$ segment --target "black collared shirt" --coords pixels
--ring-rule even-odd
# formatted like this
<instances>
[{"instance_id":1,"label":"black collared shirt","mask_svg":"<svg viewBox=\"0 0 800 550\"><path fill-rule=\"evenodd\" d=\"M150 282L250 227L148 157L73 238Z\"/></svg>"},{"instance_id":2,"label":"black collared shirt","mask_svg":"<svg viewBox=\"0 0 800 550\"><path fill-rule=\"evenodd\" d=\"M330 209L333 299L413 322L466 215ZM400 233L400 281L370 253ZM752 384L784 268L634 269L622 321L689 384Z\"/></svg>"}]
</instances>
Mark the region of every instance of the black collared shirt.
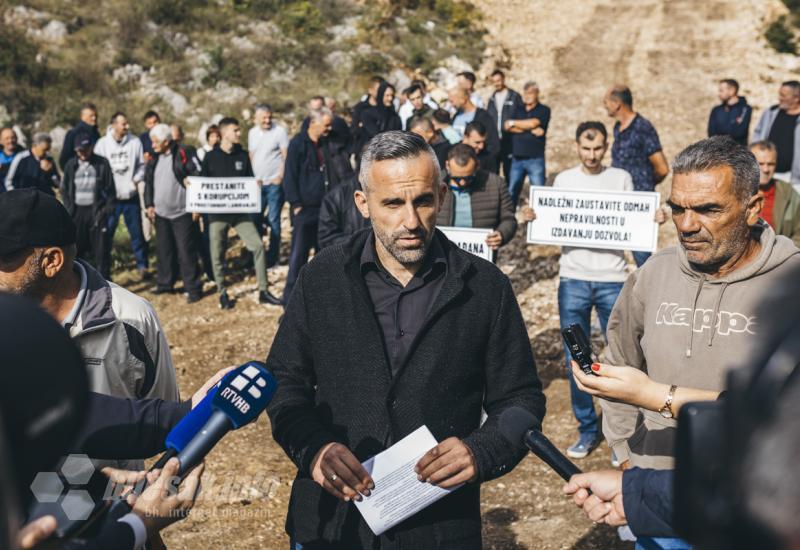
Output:
<instances>
[{"instance_id":1,"label":"black collared shirt","mask_svg":"<svg viewBox=\"0 0 800 550\"><path fill-rule=\"evenodd\" d=\"M360 268L371 298L375 315L381 328L388 359L394 376L405 360L414 339L421 328L427 314L441 290L447 268L447 259L438 238L434 237L421 267L405 287L380 264L375 248L375 239L374 235L367 239L360 258Z\"/></svg>"}]
</instances>

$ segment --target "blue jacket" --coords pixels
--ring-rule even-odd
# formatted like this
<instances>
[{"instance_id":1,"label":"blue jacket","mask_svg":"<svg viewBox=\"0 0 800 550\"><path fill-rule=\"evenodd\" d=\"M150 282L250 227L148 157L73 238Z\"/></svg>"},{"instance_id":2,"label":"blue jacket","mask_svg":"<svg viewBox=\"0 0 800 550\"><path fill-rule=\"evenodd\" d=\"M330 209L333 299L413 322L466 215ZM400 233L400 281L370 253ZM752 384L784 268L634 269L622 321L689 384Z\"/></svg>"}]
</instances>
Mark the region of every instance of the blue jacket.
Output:
<instances>
[{"instance_id":1,"label":"blue jacket","mask_svg":"<svg viewBox=\"0 0 800 550\"><path fill-rule=\"evenodd\" d=\"M720 104L713 108L709 116L708 129L708 137L719 135L729 135L736 141L742 145L747 145L749 128L752 114L752 109L747 102L745 97L740 97L738 102L732 106L725 104Z\"/></svg>"},{"instance_id":2,"label":"blue jacket","mask_svg":"<svg viewBox=\"0 0 800 550\"><path fill-rule=\"evenodd\" d=\"M28 149L17 154L11 164L6 174L5 189L10 191L14 189L35 188L49 195L55 195L54 189L59 185L60 179L53 159L48 154L44 158L52 162L52 168L48 171L42 170L39 159Z\"/></svg>"},{"instance_id":3,"label":"blue jacket","mask_svg":"<svg viewBox=\"0 0 800 550\"><path fill-rule=\"evenodd\" d=\"M673 491L674 471L632 468L624 471L623 476L623 505L629 527L636 536L667 537L677 537L672 525L673 511Z\"/></svg>"}]
</instances>

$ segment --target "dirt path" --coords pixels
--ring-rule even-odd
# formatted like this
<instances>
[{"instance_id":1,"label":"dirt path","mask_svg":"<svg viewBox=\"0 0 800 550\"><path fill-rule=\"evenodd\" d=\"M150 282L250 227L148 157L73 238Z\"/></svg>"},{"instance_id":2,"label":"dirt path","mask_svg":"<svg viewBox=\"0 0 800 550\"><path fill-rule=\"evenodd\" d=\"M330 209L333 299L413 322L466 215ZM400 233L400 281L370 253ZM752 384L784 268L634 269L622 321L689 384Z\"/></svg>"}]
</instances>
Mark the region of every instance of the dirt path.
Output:
<instances>
[{"instance_id":1,"label":"dirt path","mask_svg":"<svg viewBox=\"0 0 800 550\"><path fill-rule=\"evenodd\" d=\"M715 102L716 79L729 76L739 79L749 100L759 111L774 99L776 83L789 77L796 62L765 50L758 33L764 17L778 0L732 0L701 2L694 0L477 0L489 30L489 40L511 54L510 84L517 89L529 78L539 81L545 102L553 108L548 149L549 170L561 170L575 163L571 134L579 121L589 119L608 121L600 99L608 85L620 80L633 88L636 107L656 125L669 158L687 143L704 136L707 112ZM294 468L270 437L268 422L262 421L230 436L208 457L204 497L191 519L166 531L165 540L174 549L219 548L288 548L283 526ZM219 367L266 356L276 329L280 308L260 306L255 302L255 281L251 277L232 286L239 302L233 312L220 312L213 295L190 307L178 296L152 296L148 286L130 282L126 285L153 301L164 323L179 374L180 387L186 396ZM500 549L608 549L629 547L617 541L614 530L587 522L560 493L562 482L537 459L528 458L512 473L483 487L483 517L486 548ZM576 425L571 413L559 336L556 300L558 248L526 247L521 229L516 241L502 251L498 264L512 279L526 322L549 400L545 431L562 449L573 442ZM609 450L604 446L580 464L587 470L608 467ZM286 268L269 273L275 293L281 290ZM661 245L669 245L674 234L663 230Z\"/></svg>"}]
</instances>

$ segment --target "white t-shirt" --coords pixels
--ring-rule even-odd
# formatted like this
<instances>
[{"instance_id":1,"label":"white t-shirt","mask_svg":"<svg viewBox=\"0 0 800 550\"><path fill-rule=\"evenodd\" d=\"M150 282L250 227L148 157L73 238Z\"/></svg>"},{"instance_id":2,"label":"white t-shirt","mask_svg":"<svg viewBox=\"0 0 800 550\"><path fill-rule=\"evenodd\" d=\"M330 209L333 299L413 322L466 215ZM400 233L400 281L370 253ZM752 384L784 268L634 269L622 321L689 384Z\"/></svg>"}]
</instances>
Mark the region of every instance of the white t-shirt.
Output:
<instances>
[{"instance_id":1,"label":"white t-shirt","mask_svg":"<svg viewBox=\"0 0 800 550\"><path fill-rule=\"evenodd\" d=\"M508 97L508 88L505 88L501 91L495 92L494 96L494 100L495 106L497 112L498 132L500 135L502 132L502 123L503 107L507 97Z\"/></svg>"},{"instance_id":2,"label":"white t-shirt","mask_svg":"<svg viewBox=\"0 0 800 550\"><path fill-rule=\"evenodd\" d=\"M565 278L596 282L624 282L627 278L626 263L623 251L569 247L562 247L559 276ZM587 174L579 166L564 171L558 174L553 183L553 188L596 190L623 191L633 191L632 178L628 172L619 168L608 167L596 175Z\"/></svg>"},{"instance_id":3,"label":"white t-shirt","mask_svg":"<svg viewBox=\"0 0 800 550\"><path fill-rule=\"evenodd\" d=\"M248 134L248 149L252 156L252 166L255 177L261 180L266 185L281 175L284 161L280 150L287 150L289 141L287 132L281 125L273 123L267 131L258 126L251 128Z\"/></svg>"}]
</instances>

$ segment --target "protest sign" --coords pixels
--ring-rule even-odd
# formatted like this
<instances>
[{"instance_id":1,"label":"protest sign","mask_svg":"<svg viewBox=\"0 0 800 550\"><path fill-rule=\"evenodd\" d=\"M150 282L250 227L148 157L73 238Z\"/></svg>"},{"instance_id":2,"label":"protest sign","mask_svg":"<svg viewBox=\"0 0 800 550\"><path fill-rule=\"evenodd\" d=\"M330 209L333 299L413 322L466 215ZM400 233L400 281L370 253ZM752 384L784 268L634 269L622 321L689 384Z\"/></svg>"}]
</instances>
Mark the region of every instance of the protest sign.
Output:
<instances>
[{"instance_id":1,"label":"protest sign","mask_svg":"<svg viewBox=\"0 0 800 550\"><path fill-rule=\"evenodd\" d=\"M530 203L536 214L536 219L528 225L527 242L535 244L546 244L576 247L654 252L657 248L658 224L654 221L660 198L657 192L622 192L564 189L535 186L531 188Z\"/></svg>"},{"instance_id":2,"label":"protest sign","mask_svg":"<svg viewBox=\"0 0 800 550\"><path fill-rule=\"evenodd\" d=\"M464 250L489 261L493 261L493 250L485 243L486 239L493 231L490 229L483 229L459 227L438 227L455 245Z\"/></svg>"},{"instance_id":3,"label":"protest sign","mask_svg":"<svg viewBox=\"0 0 800 550\"><path fill-rule=\"evenodd\" d=\"M223 178L189 177L189 185L186 192L186 208L187 212L210 213L256 213L261 211L261 191L256 179L252 177L234 178Z\"/></svg>"}]
</instances>

